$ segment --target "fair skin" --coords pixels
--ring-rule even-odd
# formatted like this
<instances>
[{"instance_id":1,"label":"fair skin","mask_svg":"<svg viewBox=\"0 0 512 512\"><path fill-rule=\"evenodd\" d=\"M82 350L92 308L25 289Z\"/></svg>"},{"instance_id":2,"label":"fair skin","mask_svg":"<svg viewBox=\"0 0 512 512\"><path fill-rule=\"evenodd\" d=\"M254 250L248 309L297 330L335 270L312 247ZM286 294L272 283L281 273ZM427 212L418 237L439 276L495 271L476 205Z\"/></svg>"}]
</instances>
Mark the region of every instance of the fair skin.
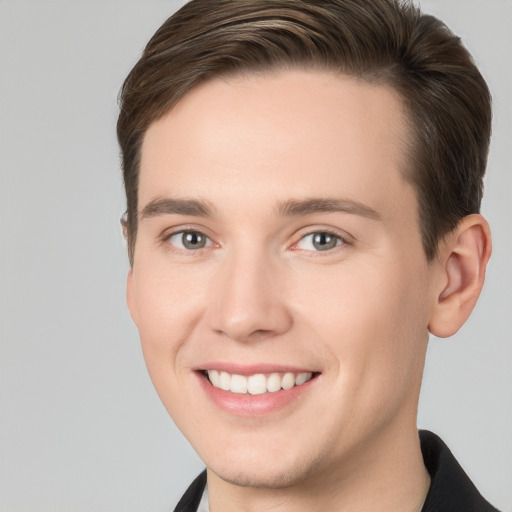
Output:
<instances>
[{"instance_id":1,"label":"fair skin","mask_svg":"<svg viewBox=\"0 0 512 512\"><path fill-rule=\"evenodd\" d=\"M325 72L291 70L267 74L211 80L188 93L175 108L150 126L143 141L139 190L139 224L133 265L128 278L127 296L130 312L139 330L149 373L164 405L207 466L211 512L267 510L420 511L430 482L420 452L416 423L417 405L429 331L440 336L451 336L467 318L479 294L490 249L488 225L478 214L466 218L440 245L438 259L427 263L421 243L415 192L405 179L407 128L401 102L392 89ZM273 374L284 388L287 372L296 380L294 388L262 392ZM235 388L226 390L215 380L222 371ZM256 381L250 393L241 392Z\"/></svg>"}]
</instances>

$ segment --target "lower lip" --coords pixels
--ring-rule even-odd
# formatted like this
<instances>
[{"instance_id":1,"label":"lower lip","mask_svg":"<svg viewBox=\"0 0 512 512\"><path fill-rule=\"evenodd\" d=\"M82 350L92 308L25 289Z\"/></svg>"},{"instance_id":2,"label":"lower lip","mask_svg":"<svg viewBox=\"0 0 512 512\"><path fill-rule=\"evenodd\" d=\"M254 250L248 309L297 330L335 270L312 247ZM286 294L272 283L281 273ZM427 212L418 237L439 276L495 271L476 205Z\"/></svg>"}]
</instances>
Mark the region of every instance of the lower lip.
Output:
<instances>
[{"instance_id":1,"label":"lower lip","mask_svg":"<svg viewBox=\"0 0 512 512\"><path fill-rule=\"evenodd\" d=\"M262 416L271 414L285 408L300 399L304 393L308 391L313 383L317 380L318 376L314 377L302 385L296 386L287 390L282 390L275 392L269 392L258 395L232 393L215 387L205 378L203 374L197 373L202 388L206 394L217 406L231 414L242 416Z\"/></svg>"}]
</instances>

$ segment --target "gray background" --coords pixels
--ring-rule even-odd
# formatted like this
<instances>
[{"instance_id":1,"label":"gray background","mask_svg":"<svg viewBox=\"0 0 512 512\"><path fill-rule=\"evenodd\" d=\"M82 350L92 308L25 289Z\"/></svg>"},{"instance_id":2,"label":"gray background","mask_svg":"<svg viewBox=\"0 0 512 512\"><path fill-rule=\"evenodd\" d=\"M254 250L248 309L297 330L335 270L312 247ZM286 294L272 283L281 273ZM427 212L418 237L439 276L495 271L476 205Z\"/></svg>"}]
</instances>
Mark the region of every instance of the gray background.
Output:
<instances>
[{"instance_id":1,"label":"gray background","mask_svg":"<svg viewBox=\"0 0 512 512\"><path fill-rule=\"evenodd\" d=\"M128 264L118 222L124 207L115 134L117 92L122 81L152 33L181 2L157 0L81 1L0 1L0 503L0 512L169 511L194 475L201 470L201 463L175 428L158 399L147 376L136 331L125 308L124 285ZM511 263L512 178L509 151L512 140L512 77L510 55L512 47L512 2L508 0L423 1L425 10L439 15L468 44L494 94L495 122L483 211L493 227L494 249L485 290L472 318L452 340L431 339L418 425L434 430L444 438L483 493L501 509L512 512L512 288Z\"/></svg>"}]
</instances>

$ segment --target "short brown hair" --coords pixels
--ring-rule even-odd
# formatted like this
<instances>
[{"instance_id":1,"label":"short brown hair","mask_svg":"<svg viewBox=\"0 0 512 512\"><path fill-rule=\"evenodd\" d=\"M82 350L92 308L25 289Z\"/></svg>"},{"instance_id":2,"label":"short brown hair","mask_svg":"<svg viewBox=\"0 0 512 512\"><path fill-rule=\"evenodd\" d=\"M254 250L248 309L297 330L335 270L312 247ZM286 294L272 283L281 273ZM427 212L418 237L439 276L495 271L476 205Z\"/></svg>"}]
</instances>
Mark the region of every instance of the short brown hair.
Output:
<instances>
[{"instance_id":1,"label":"short brown hair","mask_svg":"<svg viewBox=\"0 0 512 512\"><path fill-rule=\"evenodd\" d=\"M409 2L397 0L215 0L192 0L173 15L159 28L147 45L141 57L124 82L120 95L120 113L117 126L127 201L126 225L130 261L132 265L137 231L138 185L141 147L144 135L150 124L167 112L189 91L198 84L214 77L287 68L316 68L336 71L374 83L391 86L402 98L411 127L410 168L403 175L415 188L419 205L419 219L424 251L429 262L435 257L440 238L455 228L462 217L479 211L491 129L491 99L487 85L460 40L437 18L424 14Z\"/></svg>"}]
</instances>

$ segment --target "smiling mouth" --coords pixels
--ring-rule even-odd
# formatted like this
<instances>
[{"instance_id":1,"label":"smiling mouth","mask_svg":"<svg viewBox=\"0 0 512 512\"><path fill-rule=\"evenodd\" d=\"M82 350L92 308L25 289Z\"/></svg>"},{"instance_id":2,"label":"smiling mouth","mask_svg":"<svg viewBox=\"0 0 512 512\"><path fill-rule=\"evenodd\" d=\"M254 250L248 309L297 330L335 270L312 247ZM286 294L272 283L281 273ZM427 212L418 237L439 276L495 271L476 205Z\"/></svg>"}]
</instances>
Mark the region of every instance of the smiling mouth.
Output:
<instances>
[{"instance_id":1,"label":"smiling mouth","mask_svg":"<svg viewBox=\"0 0 512 512\"><path fill-rule=\"evenodd\" d=\"M291 372L281 373L276 372L267 374L259 373L253 375L247 376L236 374L232 374L225 371L211 370L204 370L202 373L212 385L215 388L237 394L261 395L267 393L274 393L283 390L288 390L294 387L299 386L307 382L316 376L317 372L307 372L295 373Z\"/></svg>"}]
</instances>

